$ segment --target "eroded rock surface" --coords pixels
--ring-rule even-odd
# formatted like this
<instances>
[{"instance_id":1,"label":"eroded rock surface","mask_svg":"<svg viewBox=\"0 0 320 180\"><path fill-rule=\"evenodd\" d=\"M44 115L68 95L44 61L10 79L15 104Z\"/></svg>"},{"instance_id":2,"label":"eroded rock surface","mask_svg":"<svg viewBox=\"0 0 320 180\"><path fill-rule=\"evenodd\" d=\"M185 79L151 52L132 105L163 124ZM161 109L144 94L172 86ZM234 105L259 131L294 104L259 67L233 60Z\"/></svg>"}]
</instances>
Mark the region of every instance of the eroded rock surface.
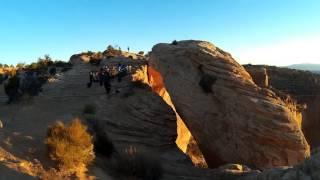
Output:
<instances>
[{"instance_id":1,"label":"eroded rock surface","mask_svg":"<svg viewBox=\"0 0 320 180\"><path fill-rule=\"evenodd\" d=\"M153 68L149 66L147 69L147 80L145 80L152 89L155 92L173 109L176 115L177 123L177 135L176 143L179 148L190 157L194 164L199 167L207 167L207 164L203 156L203 155L198 146L197 143L192 136L189 130L180 116L177 112L174 105L171 100L171 98L165 87L161 74Z\"/></svg>"},{"instance_id":2,"label":"eroded rock surface","mask_svg":"<svg viewBox=\"0 0 320 180\"><path fill-rule=\"evenodd\" d=\"M272 66L246 65L245 67L252 76L256 77L256 73L250 73L258 70L259 69L263 68L267 70L267 75L269 80L270 86L280 91L289 95L296 100L300 105L307 105L303 109L302 125L302 129L306 138L312 149L320 147L320 138L319 134L320 122L320 92L319 94L320 86L320 75L305 71L298 70L285 68L281 68ZM258 82L256 83L261 83L258 78L254 78Z\"/></svg>"},{"instance_id":3,"label":"eroded rock surface","mask_svg":"<svg viewBox=\"0 0 320 180\"><path fill-rule=\"evenodd\" d=\"M278 166L294 165L309 156L309 147L299 126L298 111L294 105L287 104L279 98L270 90L258 87L244 68L235 61L230 54L223 51L209 43L200 41L180 41L177 45L165 44L159 44L153 47L149 64L162 75L165 86L178 113L185 122L198 144L206 160L210 167L215 167L227 163L239 163L248 165L252 167L267 168Z\"/></svg>"},{"instance_id":4,"label":"eroded rock surface","mask_svg":"<svg viewBox=\"0 0 320 180\"><path fill-rule=\"evenodd\" d=\"M98 83L94 83L91 88L87 88L86 84L89 80L89 72L92 70L99 70L99 66L92 65L83 59L78 57L73 59L73 68L62 74L57 75L57 79L44 85L42 93L32 99L26 100L10 105L0 104L0 118L6 126L0 132L0 147L11 154L16 157L24 157L24 160L32 165L33 162L27 160L38 159L45 169L52 166L52 165L47 155L44 141L48 127L58 120L65 122L71 121L73 117L79 117L84 120L87 118L81 113L86 105L95 105L97 109L97 114L93 119L99 120L100 127L107 133L114 143L118 151L126 151L126 149L131 147L142 153L150 154L159 158L164 167L164 179L179 179L179 177L186 177L186 179L209 179L212 175L199 170L195 168L189 158L179 149L175 143L177 135L177 131L176 116L171 107L166 104L164 100L149 88L147 84L132 83L132 78L137 80L145 75L146 62L138 61L132 62L131 60L120 58L109 59L101 62L101 66L108 65L116 65L120 62L124 64L132 65L132 71L118 83L116 79L111 82L111 94L107 95L103 87ZM98 166L94 164L91 171L87 175L102 179L110 179L107 173ZM0 164L5 164L8 160L2 161L0 155ZM20 162L14 162L14 166L19 167ZM99 161L103 157L97 156L96 160ZM32 174L35 178L39 178L38 174ZM21 169L17 174L24 173ZM89 118L88 124L92 123ZM5 95L1 92L1 96Z\"/></svg>"}]
</instances>

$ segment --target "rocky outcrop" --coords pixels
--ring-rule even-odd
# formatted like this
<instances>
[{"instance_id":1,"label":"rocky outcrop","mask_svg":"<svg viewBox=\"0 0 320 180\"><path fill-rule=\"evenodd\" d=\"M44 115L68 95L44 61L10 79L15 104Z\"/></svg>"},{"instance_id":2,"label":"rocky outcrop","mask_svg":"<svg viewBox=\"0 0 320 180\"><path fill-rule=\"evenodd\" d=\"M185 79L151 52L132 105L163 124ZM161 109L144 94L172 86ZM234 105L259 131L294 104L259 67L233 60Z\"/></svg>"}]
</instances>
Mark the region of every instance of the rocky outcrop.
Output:
<instances>
[{"instance_id":1,"label":"rocky outcrop","mask_svg":"<svg viewBox=\"0 0 320 180\"><path fill-rule=\"evenodd\" d=\"M312 149L320 147L320 138L319 134L320 122L320 92L319 94L320 86L320 75L312 73L311 72L292 69L275 67L273 66L251 65L245 65L244 67L248 70L256 83L262 83L254 76L257 74L251 73L259 69L263 68L267 70L267 74L271 87L283 93L284 94L289 95L299 103L303 107L302 110L302 129L305 136Z\"/></svg>"},{"instance_id":2,"label":"rocky outcrop","mask_svg":"<svg viewBox=\"0 0 320 180\"><path fill-rule=\"evenodd\" d=\"M260 68L252 68L246 69L250 74L254 81L257 85L263 88L267 88L269 85L269 79L266 68L262 67Z\"/></svg>"},{"instance_id":3,"label":"rocky outcrop","mask_svg":"<svg viewBox=\"0 0 320 180\"><path fill-rule=\"evenodd\" d=\"M265 168L290 165L296 164L309 156L309 147L299 126L297 118L297 108L293 105L288 105L279 98L270 90L258 87L244 68L235 61L230 54L223 51L209 43L200 41L180 41L177 45L169 44L159 44L153 47L150 59L149 65L161 74L166 88L177 111L191 132L198 144L209 166L214 167L227 163L239 163L248 165L252 167Z\"/></svg>"},{"instance_id":4,"label":"rocky outcrop","mask_svg":"<svg viewBox=\"0 0 320 180\"><path fill-rule=\"evenodd\" d=\"M94 83L91 88L87 88L86 84L89 80L89 72L93 70L98 70L99 66L92 65L79 59L75 59L72 69L64 73L57 75L56 80L45 84L42 93L32 99L10 105L0 104L0 118L6 126L0 130L0 147L2 147L16 157L23 157L26 159L38 159L44 167L51 167L46 151L44 143L47 127L51 125L57 120L68 122L75 116L87 121L89 125L99 123L99 127L105 132L114 143L118 151L125 151L129 148L132 147L141 153L150 154L157 157L164 167L164 179L178 179L182 177L187 177L187 179L209 179L212 175L209 173L205 174L200 170L194 167L190 160L177 146L175 142L177 137L177 125L176 116L171 107L167 105L165 101L142 82L132 82L132 80L140 81L142 77L146 77L146 62L126 60L119 58L106 60L101 62L102 66L107 65L111 66L119 63L128 64L132 63L132 72L130 73L119 82L115 80L111 81L111 93L107 96L104 89L98 83ZM110 179L105 177L107 172L101 173L101 167L94 163L88 173L98 179ZM97 111L96 115L92 117L83 116L82 112L86 105L92 105L96 107ZM96 161L104 160L101 156L97 155ZM11 163L18 167L20 162L15 161ZM4 164L3 159L0 152L0 164ZM20 169L16 174L23 173ZM91 169L99 169L96 171L91 171ZM37 174L32 176L39 178ZM3 96L2 88L0 94Z\"/></svg>"},{"instance_id":5,"label":"rocky outcrop","mask_svg":"<svg viewBox=\"0 0 320 180\"><path fill-rule=\"evenodd\" d=\"M271 169L264 171L260 173L254 173L237 179L240 180L312 180L316 180L320 179L320 154L315 154L314 156L306 160L300 164L293 167L287 168L279 168Z\"/></svg>"}]
</instances>

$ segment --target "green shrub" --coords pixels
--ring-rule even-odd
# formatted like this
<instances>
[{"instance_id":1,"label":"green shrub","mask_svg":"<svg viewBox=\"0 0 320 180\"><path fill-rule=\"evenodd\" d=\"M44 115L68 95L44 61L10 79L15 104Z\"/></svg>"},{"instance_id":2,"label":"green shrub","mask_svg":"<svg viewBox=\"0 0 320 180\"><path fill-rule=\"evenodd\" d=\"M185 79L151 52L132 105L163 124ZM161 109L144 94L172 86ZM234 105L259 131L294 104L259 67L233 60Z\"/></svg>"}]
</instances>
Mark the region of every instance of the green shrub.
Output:
<instances>
[{"instance_id":1,"label":"green shrub","mask_svg":"<svg viewBox=\"0 0 320 180\"><path fill-rule=\"evenodd\" d=\"M174 40L175 41L172 41L171 45L178 45L178 41Z\"/></svg>"},{"instance_id":2,"label":"green shrub","mask_svg":"<svg viewBox=\"0 0 320 180\"><path fill-rule=\"evenodd\" d=\"M70 67L73 65L71 63L58 60L54 61L54 66L59 67Z\"/></svg>"},{"instance_id":3,"label":"green shrub","mask_svg":"<svg viewBox=\"0 0 320 180\"><path fill-rule=\"evenodd\" d=\"M216 81L217 80L216 77L208 75L209 74L203 74L199 83L199 85L205 93L213 93L212 88L212 86Z\"/></svg>"},{"instance_id":4,"label":"green shrub","mask_svg":"<svg viewBox=\"0 0 320 180\"><path fill-rule=\"evenodd\" d=\"M8 97L9 98L8 103L12 103L11 102L19 99L20 94L18 90L19 90L20 84L20 79L17 75L13 75L15 76L10 77L8 81L4 86L4 88L5 92Z\"/></svg>"},{"instance_id":5,"label":"green shrub","mask_svg":"<svg viewBox=\"0 0 320 180\"><path fill-rule=\"evenodd\" d=\"M143 180L156 180L161 179L161 178L163 174L163 169L159 159L147 154L139 153L135 151L128 151L130 152L123 153L119 155L119 157L113 166L114 174L118 179Z\"/></svg>"},{"instance_id":6,"label":"green shrub","mask_svg":"<svg viewBox=\"0 0 320 180\"><path fill-rule=\"evenodd\" d=\"M88 134L86 126L82 124L79 119L74 119L71 123L66 126L61 122L57 122L52 126L48 128L47 137L45 141L48 151L50 158L58 163L59 168L69 170L74 170L80 167L85 166L92 162L95 156L93 149L92 137Z\"/></svg>"},{"instance_id":7,"label":"green shrub","mask_svg":"<svg viewBox=\"0 0 320 180\"><path fill-rule=\"evenodd\" d=\"M83 110L83 114L96 114L96 107L94 105L90 105L89 104L85 105L85 106Z\"/></svg>"},{"instance_id":8,"label":"green shrub","mask_svg":"<svg viewBox=\"0 0 320 180\"><path fill-rule=\"evenodd\" d=\"M51 67L49 71L49 74L52 76L56 75L56 67Z\"/></svg>"}]
</instances>

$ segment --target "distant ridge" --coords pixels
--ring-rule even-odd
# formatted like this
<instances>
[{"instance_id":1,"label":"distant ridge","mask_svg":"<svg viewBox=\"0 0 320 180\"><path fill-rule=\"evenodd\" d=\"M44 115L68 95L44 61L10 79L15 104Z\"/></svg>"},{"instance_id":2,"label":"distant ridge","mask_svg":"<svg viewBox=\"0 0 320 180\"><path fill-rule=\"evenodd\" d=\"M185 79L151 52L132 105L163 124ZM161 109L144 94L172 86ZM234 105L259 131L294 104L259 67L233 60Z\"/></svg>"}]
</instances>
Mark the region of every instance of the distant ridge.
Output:
<instances>
[{"instance_id":1,"label":"distant ridge","mask_svg":"<svg viewBox=\"0 0 320 180\"><path fill-rule=\"evenodd\" d=\"M295 69L302 70L311 71L316 73L320 73L320 64L319 64L304 63L300 64L295 64L287 66L286 67L291 69Z\"/></svg>"}]
</instances>

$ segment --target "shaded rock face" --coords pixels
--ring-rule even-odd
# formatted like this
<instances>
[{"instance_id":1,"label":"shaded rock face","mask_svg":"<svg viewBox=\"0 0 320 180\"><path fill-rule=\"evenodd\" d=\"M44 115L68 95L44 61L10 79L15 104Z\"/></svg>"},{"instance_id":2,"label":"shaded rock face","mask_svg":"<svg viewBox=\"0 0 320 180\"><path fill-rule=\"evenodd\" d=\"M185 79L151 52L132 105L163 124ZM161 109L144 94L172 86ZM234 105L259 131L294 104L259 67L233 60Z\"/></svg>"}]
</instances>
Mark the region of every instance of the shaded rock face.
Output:
<instances>
[{"instance_id":1,"label":"shaded rock face","mask_svg":"<svg viewBox=\"0 0 320 180\"><path fill-rule=\"evenodd\" d=\"M162 97L165 102L174 110L176 114L177 124L177 135L176 143L179 148L190 157L193 163L198 167L207 167L207 164L197 144L197 143L192 136L189 130L186 126L184 122L176 111L175 107L171 100L169 93L167 91L163 82L163 79L160 73L153 68L152 67L148 67L147 75L147 81L152 90Z\"/></svg>"},{"instance_id":2,"label":"shaded rock face","mask_svg":"<svg viewBox=\"0 0 320 180\"><path fill-rule=\"evenodd\" d=\"M320 146L320 138L319 134L320 124L320 92L319 94L320 86L320 75L316 74L306 71L297 70L285 68L281 68L272 66L246 65L245 67L254 78L255 74L250 73L257 69L266 68L271 87L291 96L293 98L301 105L306 105L303 110L302 125L302 129L305 136L312 149L316 148ZM259 81L256 77L255 79Z\"/></svg>"},{"instance_id":3,"label":"shaded rock face","mask_svg":"<svg viewBox=\"0 0 320 180\"><path fill-rule=\"evenodd\" d=\"M164 86L163 81L161 74L151 67L148 67L147 75L148 80L147 81L149 85L152 89L155 92L161 97L162 97L165 102L175 111L177 120L177 130L178 136L176 142L179 148L185 153L186 153L187 149L187 147L191 138L191 134L187 127L186 127L178 113L176 113L175 108L172 102L169 94Z\"/></svg>"},{"instance_id":4,"label":"shaded rock face","mask_svg":"<svg viewBox=\"0 0 320 180\"><path fill-rule=\"evenodd\" d=\"M310 158L306 160L300 164L293 167L287 168L276 168L264 171L260 173L253 173L249 175L238 178L236 179L239 180L303 180L316 180L320 179L320 154L316 154Z\"/></svg>"},{"instance_id":5,"label":"shaded rock face","mask_svg":"<svg viewBox=\"0 0 320 180\"><path fill-rule=\"evenodd\" d=\"M161 44L154 46L150 57L149 65L156 70L162 75L165 86L178 113L185 122L198 144L209 166L214 167L227 163L240 163L259 168L268 168L276 166L283 166L296 164L310 155L309 147L299 126L296 107L286 104L270 90L258 87L244 68L240 65L227 53L207 42L197 41L180 41L177 45Z\"/></svg>"}]
</instances>

